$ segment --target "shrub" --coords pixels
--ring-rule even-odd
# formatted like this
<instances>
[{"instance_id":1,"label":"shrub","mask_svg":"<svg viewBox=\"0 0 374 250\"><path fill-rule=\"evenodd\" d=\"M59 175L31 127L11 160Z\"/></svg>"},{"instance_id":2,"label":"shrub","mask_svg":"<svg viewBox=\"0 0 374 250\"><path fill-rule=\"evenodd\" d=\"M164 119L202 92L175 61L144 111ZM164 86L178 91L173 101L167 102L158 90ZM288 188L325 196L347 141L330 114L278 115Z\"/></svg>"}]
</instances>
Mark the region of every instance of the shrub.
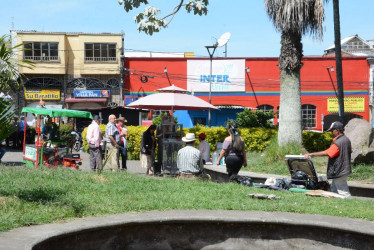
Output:
<instances>
[{"instance_id":1,"label":"shrub","mask_svg":"<svg viewBox=\"0 0 374 250\"><path fill-rule=\"evenodd\" d=\"M71 133L73 130L73 126L69 124L60 124L59 130L59 134L60 140L67 143L68 144L70 144L72 140L72 136Z\"/></svg>"},{"instance_id":2,"label":"shrub","mask_svg":"<svg viewBox=\"0 0 374 250\"><path fill-rule=\"evenodd\" d=\"M248 110L250 109L245 109L244 111L237 114L237 118L235 122L239 127L246 128L254 127L263 128L269 128L273 127L273 126L270 120L274 118L274 112L254 111Z\"/></svg>"},{"instance_id":3,"label":"shrub","mask_svg":"<svg viewBox=\"0 0 374 250\"><path fill-rule=\"evenodd\" d=\"M323 133L311 132L303 131L302 135L303 137L303 144L305 148L308 152L314 152L321 151L327 149L330 145L332 141L333 137L332 133L328 132Z\"/></svg>"},{"instance_id":4,"label":"shrub","mask_svg":"<svg viewBox=\"0 0 374 250\"><path fill-rule=\"evenodd\" d=\"M285 159L285 155L297 155L305 153L305 149L304 151L300 146L300 144L294 143L290 143L284 146L280 147L279 148L278 143L277 136L275 135L271 137L271 139L268 145L264 151L265 158L267 163L270 163L278 161L282 161Z\"/></svg>"}]
</instances>

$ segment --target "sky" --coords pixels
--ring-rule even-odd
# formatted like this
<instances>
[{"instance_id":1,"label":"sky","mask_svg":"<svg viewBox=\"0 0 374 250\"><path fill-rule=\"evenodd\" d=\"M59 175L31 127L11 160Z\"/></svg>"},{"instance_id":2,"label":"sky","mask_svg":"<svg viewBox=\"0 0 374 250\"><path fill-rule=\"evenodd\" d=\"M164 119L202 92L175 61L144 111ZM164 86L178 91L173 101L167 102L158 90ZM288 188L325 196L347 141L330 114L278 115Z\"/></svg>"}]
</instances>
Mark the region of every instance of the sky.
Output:
<instances>
[{"instance_id":1,"label":"sky","mask_svg":"<svg viewBox=\"0 0 374 250\"><path fill-rule=\"evenodd\" d=\"M227 57L278 57L280 50L280 33L276 31L272 23L266 14L263 0L237 0L233 1L221 0L209 0L208 15L201 16L189 14L183 8L174 18L168 27L151 36L137 32L137 24L133 21L136 14L144 11L144 5L127 13L116 0L2 0L2 9L0 19L0 35L7 35L13 26L15 30L33 30L47 32L119 33L124 32L125 51L180 52L194 52L195 56L202 57L209 56L205 46L213 45L220 36L227 32L231 32L231 38L227 45ZM374 40L374 17L372 13L374 6L374 0L340 0L341 38L357 34L364 40ZM325 6L326 21L323 40L314 40L308 35L304 36L302 41L305 56L312 55L322 55L325 49L334 44L333 5L331 0ZM180 0L150 0L150 5L161 9L160 17L167 15ZM217 49L214 55L216 57L224 57L225 46Z\"/></svg>"}]
</instances>

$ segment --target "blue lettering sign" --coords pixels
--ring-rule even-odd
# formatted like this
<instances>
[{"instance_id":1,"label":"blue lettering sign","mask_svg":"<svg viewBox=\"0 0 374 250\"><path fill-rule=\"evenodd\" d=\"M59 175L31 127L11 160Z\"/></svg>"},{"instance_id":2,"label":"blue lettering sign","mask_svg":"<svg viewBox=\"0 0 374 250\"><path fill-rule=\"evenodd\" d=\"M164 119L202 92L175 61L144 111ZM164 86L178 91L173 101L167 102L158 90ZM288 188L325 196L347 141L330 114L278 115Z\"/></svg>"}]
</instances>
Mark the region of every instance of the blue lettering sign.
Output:
<instances>
[{"instance_id":1,"label":"blue lettering sign","mask_svg":"<svg viewBox=\"0 0 374 250\"><path fill-rule=\"evenodd\" d=\"M229 75L212 75L212 83L215 82L221 82L225 83L223 82L231 83L231 81L229 79ZM200 75L200 82L203 83L209 83L210 81L210 75Z\"/></svg>"}]
</instances>

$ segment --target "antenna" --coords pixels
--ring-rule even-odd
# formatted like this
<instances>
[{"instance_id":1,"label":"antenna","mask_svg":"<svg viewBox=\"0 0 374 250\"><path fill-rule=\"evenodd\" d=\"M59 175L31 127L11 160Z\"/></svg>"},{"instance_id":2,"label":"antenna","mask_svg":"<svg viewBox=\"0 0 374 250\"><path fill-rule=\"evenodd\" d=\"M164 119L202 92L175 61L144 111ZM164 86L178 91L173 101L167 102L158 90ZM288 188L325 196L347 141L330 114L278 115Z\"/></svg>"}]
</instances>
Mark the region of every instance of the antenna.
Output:
<instances>
[{"instance_id":1,"label":"antenna","mask_svg":"<svg viewBox=\"0 0 374 250\"><path fill-rule=\"evenodd\" d=\"M218 40L216 45L217 47L221 47L225 45L230 40L231 34L230 32L225 32L227 33L222 34L220 38Z\"/></svg>"}]
</instances>

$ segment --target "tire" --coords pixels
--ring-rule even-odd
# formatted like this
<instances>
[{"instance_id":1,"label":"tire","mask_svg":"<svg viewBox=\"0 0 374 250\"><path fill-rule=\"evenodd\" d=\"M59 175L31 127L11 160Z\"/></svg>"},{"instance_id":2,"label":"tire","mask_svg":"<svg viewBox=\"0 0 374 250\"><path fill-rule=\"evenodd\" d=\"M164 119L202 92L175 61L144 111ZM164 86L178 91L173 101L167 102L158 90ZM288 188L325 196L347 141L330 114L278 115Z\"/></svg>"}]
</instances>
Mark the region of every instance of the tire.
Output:
<instances>
[{"instance_id":1,"label":"tire","mask_svg":"<svg viewBox=\"0 0 374 250\"><path fill-rule=\"evenodd\" d=\"M79 151L81 147L81 143L79 142L75 142L74 147L73 145L73 149L77 152L79 152Z\"/></svg>"}]
</instances>

